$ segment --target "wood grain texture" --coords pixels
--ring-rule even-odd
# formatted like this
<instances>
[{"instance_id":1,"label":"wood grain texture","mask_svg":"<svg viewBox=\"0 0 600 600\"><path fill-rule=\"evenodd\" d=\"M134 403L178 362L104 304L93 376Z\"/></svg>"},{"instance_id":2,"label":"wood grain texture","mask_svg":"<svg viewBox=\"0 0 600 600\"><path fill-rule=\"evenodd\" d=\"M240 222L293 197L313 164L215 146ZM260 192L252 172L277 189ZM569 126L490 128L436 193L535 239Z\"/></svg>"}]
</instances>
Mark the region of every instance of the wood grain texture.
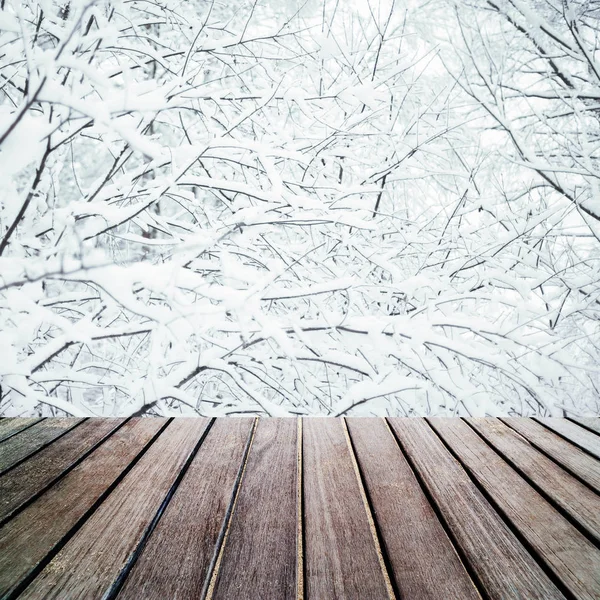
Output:
<instances>
[{"instance_id":1,"label":"wood grain texture","mask_svg":"<svg viewBox=\"0 0 600 600\"><path fill-rule=\"evenodd\" d=\"M356 474L341 421L337 419L317 418L303 419L304 514L305 596L306 600L380 600L388 598L388 592L362 498Z\"/></svg>"},{"instance_id":2,"label":"wood grain texture","mask_svg":"<svg viewBox=\"0 0 600 600\"><path fill-rule=\"evenodd\" d=\"M0 521L7 517L41 490L49 485L62 474L96 444L122 423L125 419L88 419L42 450L4 475L0 477Z\"/></svg>"},{"instance_id":3,"label":"wood grain texture","mask_svg":"<svg viewBox=\"0 0 600 600\"><path fill-rule=\"evenodd\" d=\"M76 426L84 420L77 418L47 418L22 431L16 435L0 443L0 474L13 466Z\"/></svg>"},{"instance_id":4,"label":"wood grain texture","mask_svg":"<svg viewBox=\"0 0 600 600\"><path fill-rule=\"evenodd\" d=\"M442 418L433 418L428 421L474 477L538 555L568 590L580 600L594 600L600 597L600 550L568 521L516 472L472 429L462 419Z\"/></svg>"},{"instance_id":5,"label":"wood grain texture","mask_svg":"<svg viewBox=\"0 0 600 600\"><path fill-rule=\"evenodd\" d=\"M572 444L553 433L543 426L530 419L512 418L502 418L503 422L522 435L531 443L574 474L582 479L600 494L600 462Z\"/></svg>"},{"instance_id":6,"label":"wood grain texture","mask_svg":"<svg viewBox=\"0 0 600 600\"><path fill-rule=\"evenodd\" d=\"M128 474L82 527L19 597L25 599L80 599L101 598L117 578L139 542L146 528L152 520L187 459L195 448L208 424L208 419L181 418L171 422Z\"/></svg>"},{"instance_id":7,"label":"wood grain texture","mask_svg":"<svg viewBox=\"0 0 600 600\"><path fill-rule=\"evenodd\" d=\"M112 431L108 421L69 419L57 436L38 421L0 444L10 448L16 439L32 445L0 479L0 519L12 505L19 508L0 526L0 598L102 598L105 594L125 600L200 599L211 581L206 600L253 599L383 599L395 597L387 579L389 573L400 598L476 600L478 589L486 599L550 599L567 598L600 598L600 545L589 541L600 537L600 494L600 461L533 419L474 419L456 420L388 419L394 433L382 419L303 419L303 440L298 440L298 419L266 420L221 419L204 431L205 420L130 419ZM583 420L571 430L600 438ZM35 429L45 436L41 442L31 436Z\"/></svg>"},{"instance_id":8,"label":"wood grain texture","mask_svg":"<svg viewBox=\"0 0 600 600\"><path fill-rule=\"evenodd\" d=\"M542 424L591 454L596 458L600 460L600 436L593 433L571 421L563 418L536 418Z\"/></svg>"},{"instance_id":9,"label":"wood grain texture","mask_svg":"<svg viewBox=\"0 0 600 600\"><path fill-rule=\"evenodd\" d=\"M225 541L222 558L211 597L215 600L232 600L254 598L265 600L283 600L296 598L296 539L297 517L296 497L297 424L295 419L259 419L254 435L240 489Z\"/></svg>"},{"instance_id":10,"label":"wood grain texture","mask_svg":"<svg viewBox=\"0 0 600 600\"><path fill-rule=\"evenodd\" d=\"M51 550L86 514L165 423L163 419L132 419L97 449L85 460L38 499L0 529L0 597L14 589L31 571L35 569Z\"/></svg>"},{"instance_id":11,"label":"wood grain texture","mask_svg":"<svg viewBox=\"0 0 600 600\"><path fill-rule=\"evenodd\" d=\"M160 600L172 598L188 599L200 598L221 526L231 499L235 481L253 423L253 419L239 418L220 419L214 424L162 517L118 596L119 600Z\"/></svg>"},{"instance_id":12,"label":"wood grain texture","mask_svg":"<svg viewBox=\"0 0 600 600\"><path fill-rule=\"evenodd\" d=\"M373 419L349 418L347 422L352 441L383 541L392 569L392 575L401 598L462 600L479 599L480 596L410 467L384 419Z\"/></svg>"},{"instance_id":13,"label":"wood grain texture","mask_svg":"<svg viewBox=\"0 0 600 600\"><path fill-rule=\"evenodd\" d=\"M0 442L42 420L40 418L2 418L0 421Z\"/></svg>"},{"instance_id":14,"label":"wood grain texture","mask_svg":"<svg viewBox=\"0 0 600 600\"><path fill-rule=\"evenodd\" d=\"M600 542L600 497L535 448L523 437L497 419L487 418L471 418L466 421L473 427L498 451L514 465L532 482L545 492L549 497Z\"/></svg>"},{"instance_id":15,"label":"wood grain texture","mask_svg":"<svg viewBox=\"0 0 600 600\"><path fill-rule=\"evenodd\" d=\"M571 417L571 420L576 422L581 425L587 428L600 436L600 418L591 417L585 418L575 417Z\"/></svg>"},{"instance_id":16,"label":"wood grain texture","mask_svg":"<svg viewBox=\"0 0 600 600\"><path fill-rule=\"evenodd\" d=\"M447 450L429 425L421 419L392 418L388 421L435 502L439 510L476 577L490 599L514 600L541 600L565 598L523 546L467 475L462 467Z\"/></svg>"}]
</instances>

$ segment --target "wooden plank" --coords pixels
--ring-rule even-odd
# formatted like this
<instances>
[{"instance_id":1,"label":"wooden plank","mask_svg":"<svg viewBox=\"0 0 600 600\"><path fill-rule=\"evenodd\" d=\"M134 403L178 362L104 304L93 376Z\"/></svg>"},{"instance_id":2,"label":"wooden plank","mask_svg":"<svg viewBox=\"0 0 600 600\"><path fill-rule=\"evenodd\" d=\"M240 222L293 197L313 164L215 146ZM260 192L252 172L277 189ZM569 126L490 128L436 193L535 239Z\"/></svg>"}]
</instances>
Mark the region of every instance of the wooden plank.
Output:
<instances>
[{"instance_id":1,"label":"wooden plank","mask_svg":"<svg viewBox=\"0 0 600 600\"><path fill-rule=\"evenodd\" d=\"M593 433L569 420L562 418L536 418L541 424L552 430L594 456L595 458L600 459L600 436Z\"/></svg>"},{"instance_id":2,"label":"wooden plank","mask_svg":"<svg viewBox=\"0 0 600 600\"><path fill-rule=\"evenodd\" d=\"M50 562L19 597L24 599L101 598L110 588L134 551L184 465L197 446L210 421L206 419L180 418L171 422L134 467L66 545Z\"/></svg>"},{"instance_id":3,"label":"wooden plank","mask_svg":"<svg viewBox=\"0 0 600 600\"><path fill-rule=\"evenodd\" d=\"M76 426L84 419L76 418L47 418L21 432L17 435L10 438L0 443L0 474L4 472Z\"/></svg>"},{"instance_id":4,"label":"wooden plank","mask_svg":"<svg viewBox=\"0 0 600 600\"><path fill-rule=\"evenodd\" d=\"M390 418L389 422L406 453L437 506L478 583L488 598L501 600L540 600L564 598L562 594L520 542L478 489L461 466L447 450L429 425L422 419Z\"/></svg>"},{"instance_id":5,"label":"wooden plank","mask_svg":"<svg viewBox=\"0 0 600 600\"><path fill-rule=\"evenodd\" d=\"M374 540L342 422L338 419L318 418L303 419L303 449L305 596L308 600L318 599L377 600L391 597Z\"/></svg>"},{"instance_id":6,"label":"wooden plank","mask_svg":"<svg viewBox=\"0 0 600 600\"><path fill-rule=\"evenodd\" d=\"M393 572L392 576L400 597L437 600L442 599L479 599L480 596L391 432L383 419L361 418L351 418L347 420L349 431L384 545Z\"/></svg>"},{"instance_id":7,"label":"wooden plank","mask_svg":"<svg viewBox=\"0 0 600 600\"><path fill-rule=\"evenodd\" d=\"M600 493L600 462L572 444L563 439L531 419L519 418L502 418L503 422L526 438L529 442L549 456Z\"/></svg>"},{"instance_id":8,"label":"wooden plank","mask_svg":"<svg viewBox=\"0 0 600 600\"><path fill-rule=\"evenodd\" d=\"M591 418L571 417L570 419L585 427L590 430L599 435L600 435L600 418Z\"/></svg>"},{"instance_id":9,"label":"wooden plank","mask_svg":"<svg viewBox=\"0 0 600 600\"><path fill-rule=\"evenodd\" d=\"M23 580L37 568L46 556L95 505L117 480L123 471L165 424L163 419L131 419L85 460L38 499L0 529L0 597L16 589Z\"/></svg>"},{"instance_id":10,"label":"wooden plank","mask_svg":"<svg viewBox=\"0 0 600 600\"><path fill-rule=\"evenodd\" d=\"M27 460L0 477L0 521L5 520L22 505L52 483L79 460L107 435L122 423L125 419L89 419Z\"/></svg>"},{"instance_id":11,"label":"wooden plank","mask_svg":"<svg viewBox=\"0 0 600 600\"><path fill-rule=\"evenodd\" d=\"M237 475L241 465L254 420L245 418L218 419L214 424L137 562L134 566L118 596L119 600L161 600L171 598L200 598L223 520L231 500Z\"/></svg>"},{"instance_id":12,"label":"wooden plank","mask_svg":"<svg viewBox=\"0 0 600 600\"><path fill-rule=\"evenodd\" d=\"M470 418L466 421L473 427L499 452L524 474L523 475L545 492L550 498L600 542L600 497L531 445L526 439L497 419L485 418Z\"/></svg>"},{"instance_id":13,"label":"wooden plank","mask_svg":"<svg viewBox=\"0 0 600 600\"><path fill-rule=\"evenodd\" d=\"M0 421L0 442L35 424L41 420L41 418L2 418Z\"/></svg>"},{"instance_id":14,"label":"wooden plank","mask_svg":"<svg viewBox=\"0 0 600 600\"><path fill-rule=\"evenodd\" d=\"M296 576L297 564L296 548L297 514L297 423L295 419L260 419L255 431L231 522L225 538L222 559L217 567L214 588L209 589L207 598L215 600L258 598L265 600L278 600L295 599L297 586Z\"/></svg>"},{"instance_id":15,"label":"wooden plank","mask_svg":"<svg viewBox=\"0 0 600 600\"><path fill-rule=\"evenodd\" d=\"M600 550L566 519L462 420L447 418L430 418L429 422L513 525L539 557L574 596L580 599L592 600L600 598Z\"/></svg>"}]
</instances>

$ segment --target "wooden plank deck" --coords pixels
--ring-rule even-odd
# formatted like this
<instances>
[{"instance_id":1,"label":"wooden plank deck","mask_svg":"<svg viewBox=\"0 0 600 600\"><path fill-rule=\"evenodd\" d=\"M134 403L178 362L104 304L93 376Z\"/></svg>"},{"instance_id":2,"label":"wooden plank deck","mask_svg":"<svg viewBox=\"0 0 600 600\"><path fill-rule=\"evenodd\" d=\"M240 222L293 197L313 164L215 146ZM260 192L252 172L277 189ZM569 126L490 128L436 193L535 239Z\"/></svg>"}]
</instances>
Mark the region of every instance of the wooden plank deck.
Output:
<instances>
[{"instance_id":1,"label":"wooden plank deck","mask_svg":"<svg viewBox=\"0 0 600 600\"><path fill-rule=\"evenodd\" d=\"M600 599L600 427L597 419L320 419L133 419L1 419L0 433L0 598L237 600L546 599Z\"/></svg>"}]
</instances>

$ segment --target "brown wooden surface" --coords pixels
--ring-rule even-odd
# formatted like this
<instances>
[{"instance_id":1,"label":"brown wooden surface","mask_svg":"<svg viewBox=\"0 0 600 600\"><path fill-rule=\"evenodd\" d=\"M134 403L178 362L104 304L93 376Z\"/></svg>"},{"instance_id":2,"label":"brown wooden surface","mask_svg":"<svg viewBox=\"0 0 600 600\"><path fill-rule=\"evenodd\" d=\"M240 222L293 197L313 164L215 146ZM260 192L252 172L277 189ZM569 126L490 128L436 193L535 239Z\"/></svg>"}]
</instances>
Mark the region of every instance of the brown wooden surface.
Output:
<instances>
[{"instance_id":1,"label":"brown wooden surface","mask_svg":"<svg viewBox=\"0 0 600 600\"><path fill-rule=\"evenodd\" d=\"M574 417L570 419L592 431L595 433L600 435L600 418L586 418Z\"/></svg>"},{"instance_id":2,"label":"brown wooden surface","mask_svg":"<svg viewBox=\"0 0 600 600\"><path fill-rule=\"evenodd\" d=\"M124 419L88 419L33 456L30 460L24 462L0 477L0 521L4 520L20 506L48 486L68 468L84 455L106 436L122 423Z\"/></svg>"},{"instance_id":3,"label":"brown wooden surface","mask_svg":"<svg viewBox=\"0 0 600 600\"><path fill-rule=\"evenodd\" d=\"M568 590L578 598L592 600L600 599L600 550L585 537L516 472L472 429L462 419L434 418L428 421L474 477L538 555Z\"/></svg>"},{"instance_id":4,"label":"brown wooden surface","mask_svg":"<svg viewBox=\"0 0 600 600\"><path fill-rule=\"evenodd\" d=\"M525 438L496 419L473 418L466 421L473 427L499 452L550 498L593 536L600 543L600 496L569 474L562 468L531 445Z\"/></svg>"},{"instance_id":5,"label":"brown wooden surface","mask_svg":"<svg viewBox=\"0 0 600 600\"><path fill-rule=\"evenodd\" d=\"M81 423L82 419L64 418L66 419L45 419L24 430L4 441L0 443L0 473L4 472L41 448L48 443L54 440L76 426Z\"/></svg>"},{"instance_id":6,"label":"brown wooden surface","mask_svg":"<svg viewBox=\"0 0 600 600\"><path fill-rule=\"evenodd\" d=\"M40 418L2 418L0 421L0 442L41 420Z\"/></svg>"},{"instance_id":7,"label":"brown wooden surface","mask_svg":"<svg viewBox=\"0 0 600 600\"><path fill-rule=\"evenodd\" d=\"M152 519L185 462L197 445L209 421L205 419L179 419L170 423L160 437L147 451L114 491L93 514L84 525L26 589L20 597L29 599L101 598L117 578L127 559L135 549L145 529Z\"/></svg>"},{"instance_id":8,"label":"brown wooden surface","mask_svg":"<svg viewBox=\"0 0 600 600\"><path fill-rule=\"evenodd\" d=\"M489 598L508 600L525 598L540 600L564 597L477 488L460 465L445 448L435 433L424 420L392 418L389 422L425 484L453 534L462 552Z\"/></svg>"},{"instance_id":9,"label":"brown wooden surface","mask_svg":"<svg viewBox=\"0 0 600 600\"><path fill-rule=\"evenodd\" d=\"M596 458L600 459L600 436L591 432L577 424L566 419L558 418L539 418L538 421L542 424L591 454Z\"/></svg>"},{"instance_id":10,"label":"brown wooden surface","mask_svg":"<svg viewBox=\"0 0 600 600\"><path fill-rule=\"evenodd\" d=\"M283 600L296 598L296 539L297 519L296 504L297 422L291 419L261 419L256 427L233 515L224 543L222 558L218 565L214 589L209 590L209 598L216 600L243 600L249 598Z\"/></svg>"},{"instance_id":11,"label":"brown wooden surface","mask_svg":"<svg viewBox=\"0 0 600 600\"><path fill-rule=\"evenodd\" d=\"M0 597L17 586L29 573L39 565L52 549L86 514L152 438L164 425L164 420L136 419L128 422L84 461L36 501L0 529Z\"/></svg>"},{"instance_id":12,"label":"brown wooden surface","mask_svg":"<svg viewBox=\"0 0 600 600\"><path fill-rule=\"evenodd\" d=\"M600 493L600 462L576 446L560 437L540 424L530 419L509 418L502 421L525 437L528 441L545 453L558 463L591 486L596 492Z\"/></svg>"},{"instance_id":13,"label":"brown wooden surface","mask_svg":"<svg viewBox=\"0 0 600 600\"><path fill-rule=\"evenodd\" d=\"M347 421L350 434L365 483L382 536L384 546L391 563L395 584L401 598L464 600L476 599L480 596L394 438L386 422L382 419L364 419L352 418Z\"/></svg>"},{"instance_id":14,"label":"brown wooden surface","mask_svg":"<svg viewBox=\"0 0 600 600\"><path fill-rule=\"evenodd\" d=\"M360 492L359 485L341 420L322 418L310 418L303 421L303 444L304 511L305 595L308 600L318 599L381 600L388 597L388 591Z\"/></svg>"},{"instance_id":15,"label":"brown wooden surface","mask_svg":"<svg viewBox=\"0 0 600 600\"><path fill-rule=\"evenodd\" d=\"M600 461L576 445L599 439L590 422L551 421L554 430L532 419L263 419L136 419L123 421L42 419L20 431L26 422L0 423L0 432L15 434L0 444L9 450L13 466L0 477L0 598L120 600L281 600L393 599L401 600L600 599L600 493Z\"/></svg>"},{"instance_id":16,"label":"brown wooden surface","mask_svg":"<svg viewBox=\"0 0 600 600\"><path fill-rule=\"evenodd\" d=\"M160 600L174 598L200 598L214 551L217 538L233 493L234 486L254 420L242 418L217 421L211 429L142 554L132 570L119 596L119 600Z\"/></svg>"}]
</instances>

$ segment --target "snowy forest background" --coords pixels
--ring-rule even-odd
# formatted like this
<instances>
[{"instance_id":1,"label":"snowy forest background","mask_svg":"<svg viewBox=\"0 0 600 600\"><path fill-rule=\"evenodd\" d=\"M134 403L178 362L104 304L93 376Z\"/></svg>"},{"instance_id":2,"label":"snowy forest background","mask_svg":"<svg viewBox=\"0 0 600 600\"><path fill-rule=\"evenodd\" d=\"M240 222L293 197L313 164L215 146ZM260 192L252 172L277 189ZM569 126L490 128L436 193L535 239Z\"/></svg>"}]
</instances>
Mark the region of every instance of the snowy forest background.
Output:
<instances>
[{"instance_id":1,"label":"snowy forest background","mask_svg":"<svg viewBox=\"0 0 600 600\"><path fill-rule=\"evenodd\" d=\"M600 3L590 0L360 0L253 0L0 0L0 414L102 416L141 414L170 415L600 415Z\"/></svg>"}]
</instances>

